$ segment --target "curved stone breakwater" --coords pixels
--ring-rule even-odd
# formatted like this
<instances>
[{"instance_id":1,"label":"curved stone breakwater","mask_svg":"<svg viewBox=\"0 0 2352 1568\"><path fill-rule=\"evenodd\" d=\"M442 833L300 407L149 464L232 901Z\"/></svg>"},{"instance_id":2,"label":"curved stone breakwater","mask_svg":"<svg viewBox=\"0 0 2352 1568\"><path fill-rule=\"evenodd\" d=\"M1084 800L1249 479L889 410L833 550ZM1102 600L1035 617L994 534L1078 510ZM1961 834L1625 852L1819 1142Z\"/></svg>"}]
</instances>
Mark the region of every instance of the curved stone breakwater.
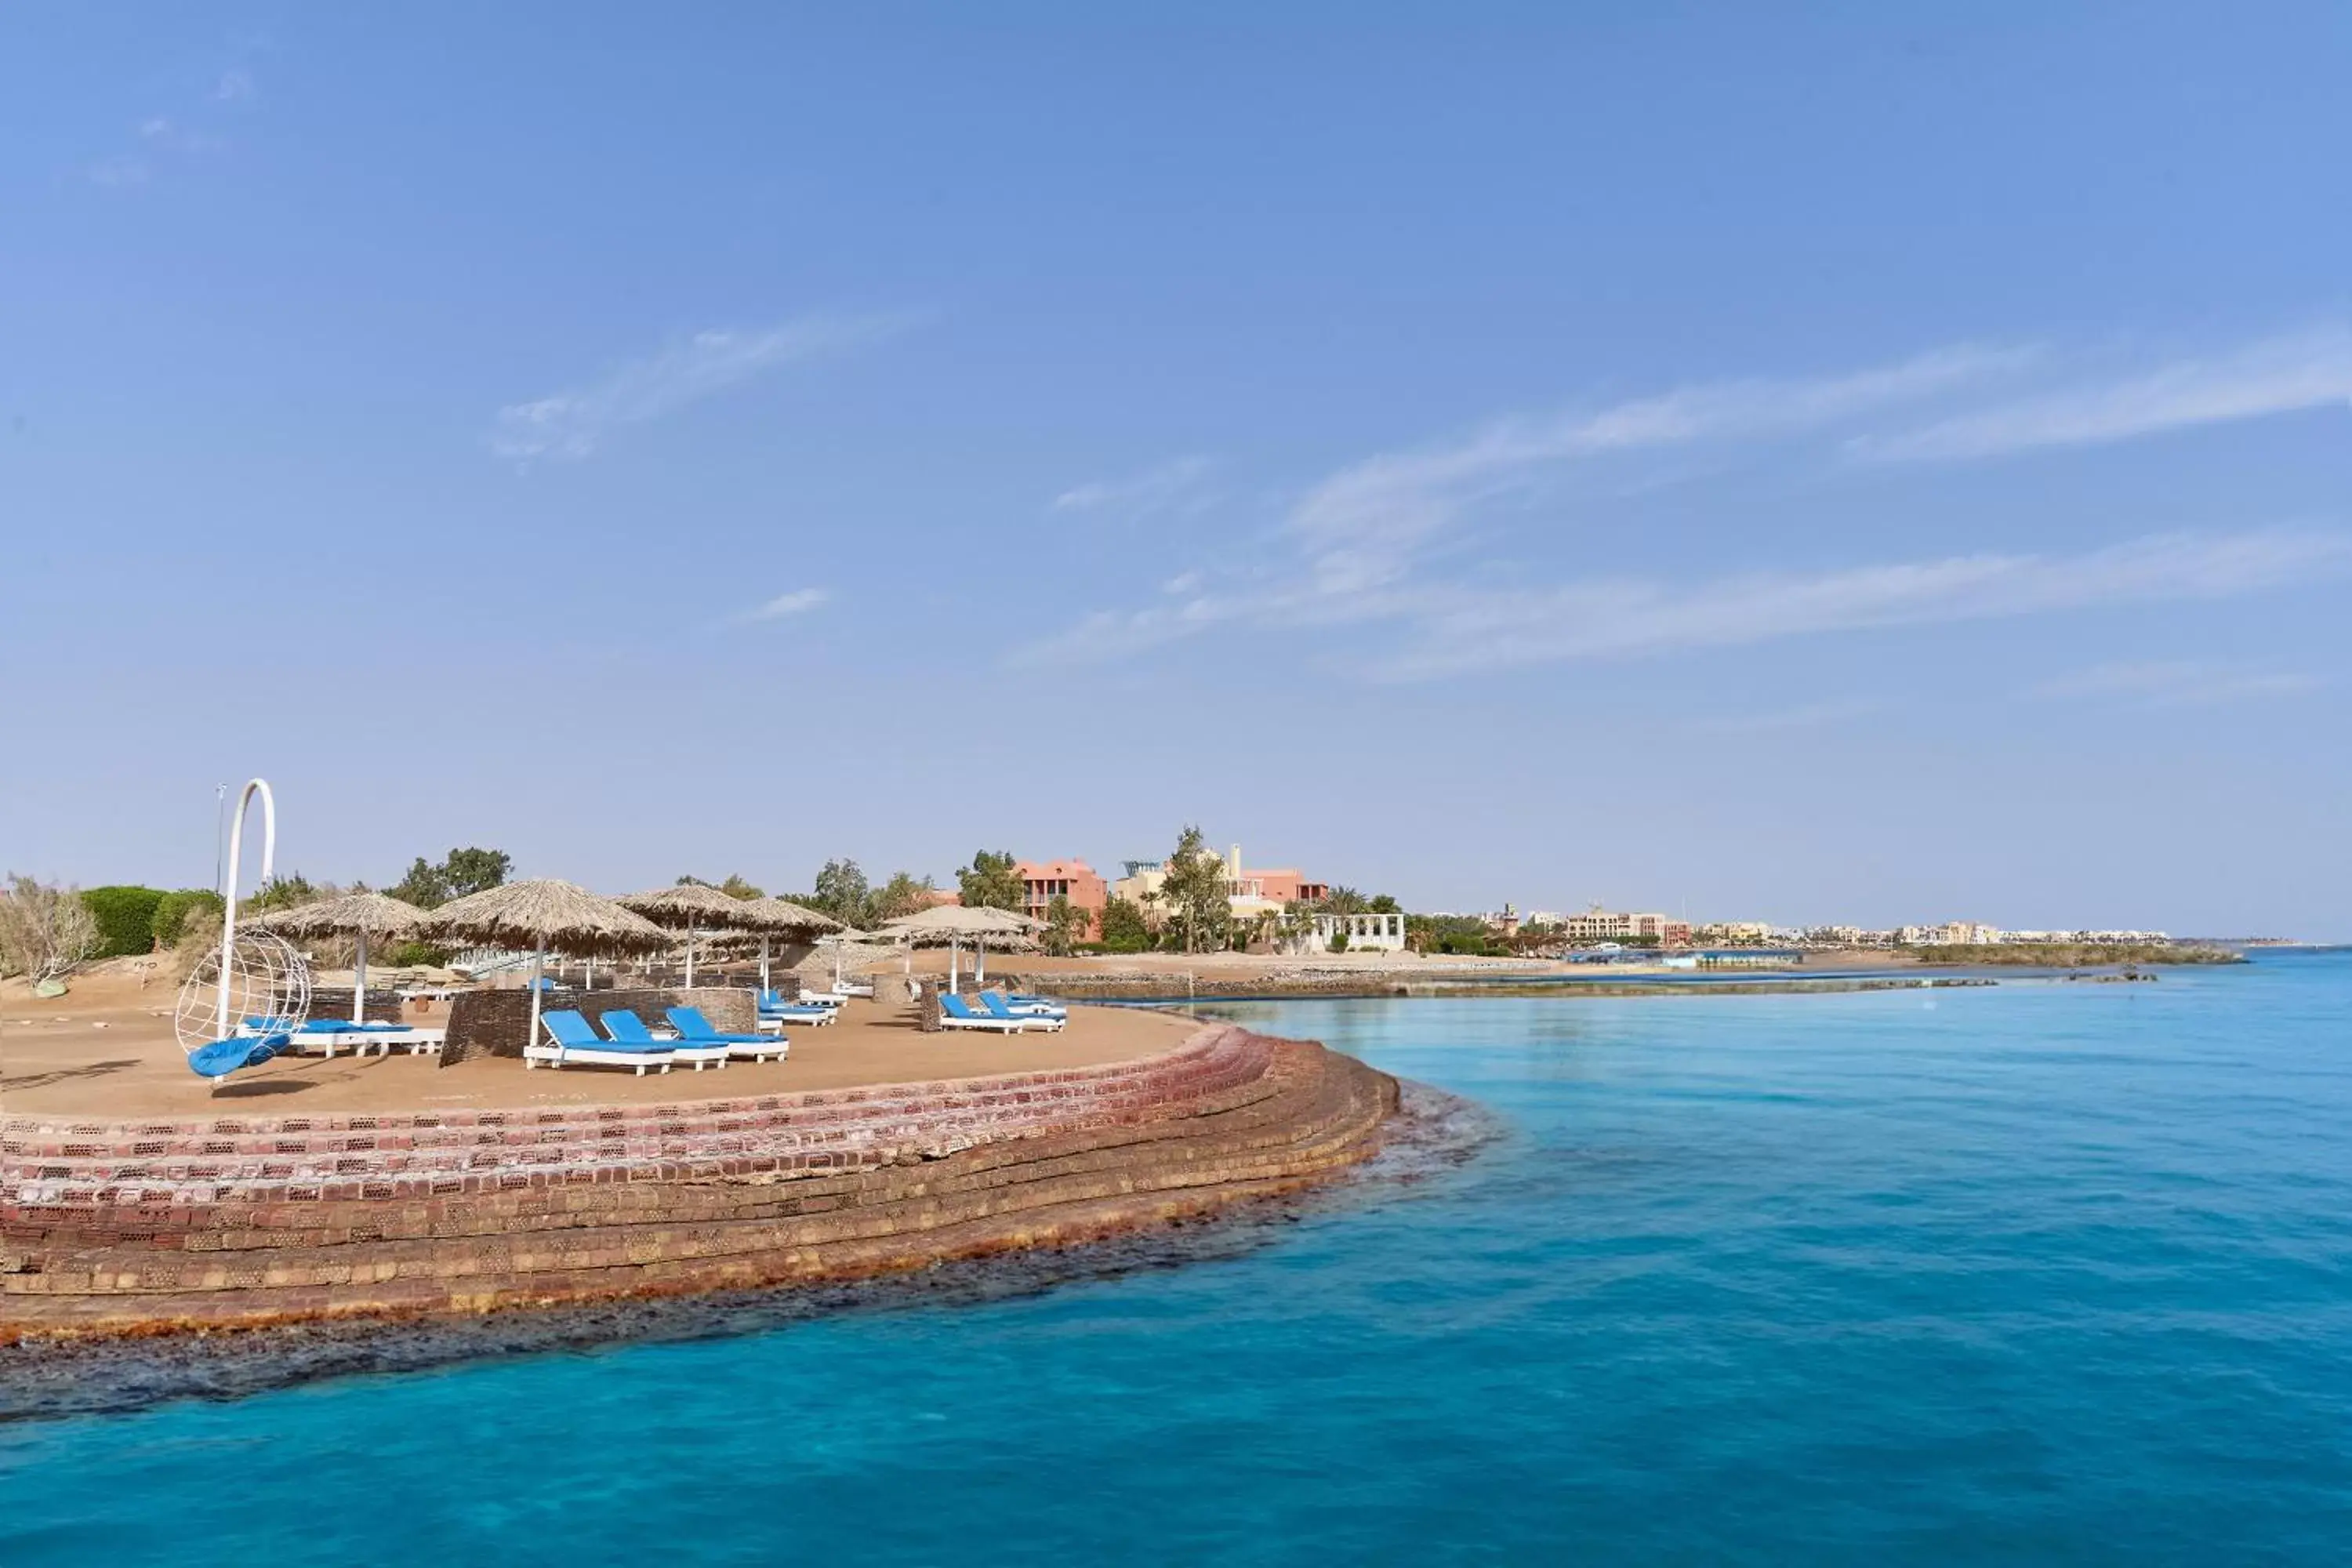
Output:
<instances>
[{"instance_id":1,"label":"curved stone breakwater","mask_svg":"<svg viewBox=\"0 0 2352 1568\"><path fill-rule=\"evenodd\" d=\"M0 1133L0 1335L144 1333L351 1317L421 1315L855 1278L1025 1247L1092 1240L1303 1187L1369 1156L1399 1099L1394 1079L1319 1046L1213 1026L1160 1057L1099 1068L670 1105L131 1123L8 1120Z\"/></svg>"}]
</instances>

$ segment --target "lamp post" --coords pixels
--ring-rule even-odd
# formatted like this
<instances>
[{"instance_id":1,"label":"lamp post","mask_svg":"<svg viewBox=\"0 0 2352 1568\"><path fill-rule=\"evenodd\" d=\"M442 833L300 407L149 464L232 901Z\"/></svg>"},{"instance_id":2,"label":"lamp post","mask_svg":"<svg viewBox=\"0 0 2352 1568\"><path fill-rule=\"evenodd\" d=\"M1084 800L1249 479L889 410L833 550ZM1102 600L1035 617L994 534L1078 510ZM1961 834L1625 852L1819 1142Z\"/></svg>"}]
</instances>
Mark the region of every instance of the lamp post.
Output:
<instances>
[{"instance_id":1,"label":"lamp post","mask_svg":"<svg viewBox=\"0 0 2352 1568\"><path fill-rule=\"evenodd\" d=\"M226 898L224 851L226 826L226 784L215 784L216 805L215 809L215 877L214 889L217 895Z\"/></svg>"}]
</instances>

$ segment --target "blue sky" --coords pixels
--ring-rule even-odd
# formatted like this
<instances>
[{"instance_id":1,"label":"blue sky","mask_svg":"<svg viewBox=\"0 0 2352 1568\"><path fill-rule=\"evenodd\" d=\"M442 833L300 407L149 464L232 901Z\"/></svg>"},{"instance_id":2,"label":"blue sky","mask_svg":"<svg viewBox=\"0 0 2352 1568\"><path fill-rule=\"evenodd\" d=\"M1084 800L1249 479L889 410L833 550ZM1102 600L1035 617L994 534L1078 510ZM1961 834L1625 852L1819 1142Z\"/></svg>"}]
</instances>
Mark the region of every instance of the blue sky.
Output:
<instances>
[{"instance_id":1,"label":"blue sky","mask_svg":"<svg viewBox=\"0 0 2352 1568\"><path fill-rule=\"evenodd\" d=\"M214 784L264 773L283 800L282 861L321 878L390 879L412 855L477 842L610 891L694 873L801 887L830 854L945 876L978 845L1108 862L1161 852L1181 825L1423 908L1633 906L1787 921L1940 920L2352 937L2352 11L2286 5L1979 8L1964 28L1865 6L1100 8L14 7L0 23L0 518L6 538L0 861L77 881L210 879Z\"/></svg>"}]
</instances>

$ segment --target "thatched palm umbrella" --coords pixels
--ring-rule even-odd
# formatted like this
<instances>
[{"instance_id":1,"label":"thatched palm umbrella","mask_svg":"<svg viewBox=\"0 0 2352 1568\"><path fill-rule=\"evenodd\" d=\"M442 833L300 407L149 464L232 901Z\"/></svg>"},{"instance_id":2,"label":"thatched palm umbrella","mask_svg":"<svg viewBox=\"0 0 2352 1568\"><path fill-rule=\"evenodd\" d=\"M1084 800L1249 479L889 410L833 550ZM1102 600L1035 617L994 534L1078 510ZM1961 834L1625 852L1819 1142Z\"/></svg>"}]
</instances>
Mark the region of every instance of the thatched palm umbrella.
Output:
<instances>
[{"instance_id":1,"label":"thatched palm umbrella","mask_svg":"<svg viewBox=\"0 0 2352 1568\"><path fill-rule=\"evenodd\" d=\"M430 912L416 929L423 939L515 948L528 947L533 952L530 1040L536 1041L541 1007L540 981L545 954L550 952L578 957L622 956L659 952L673 946L673 939L660 927L615 902L559 879L540 879L509 883L454 900Z\"/></svg>"},{"instance_id":2,"label":"thatched palm umbrella","mask_svg":"<svg viewBox=\"0 0 2352 1568\"><path fill-rule=\"evenodd\" d=\"M778 923L761 927L761 977L762 992L771 988L770 962L770 940L772 935L787 935L803 942L829 933L838 934L846 929L842 922L815 910L781 898L763 897L744 901L747 909L757 910Z\"/></svg>"},{"instance_id":3,"label":"thatched palm umbrella","mask_svg":"<svg viewBox=\"0 0 2352 1568\"><path fill-rule=\"evenodd\" d=\"M950 993L956 991L958 947L966 935L974 940L976 957L975 982L984 982L984 942L988 937L1018 938L1043 929L1043 922L1014 911L990 908L942 905L883 924L882 931L899 936L913 945L949 945L950 949Z\"/></svg>"},{"instance_id":4,"label":"thatched palm umbrella","mask_svg":"<svg viewBox=\"0 0 2352 1568\"><path fill-rule=\"evenodd\" d=\"M401 937L413 933L425 917L424 911L400 900L378 892L365 891L269 913L251 922L283 936L311 938L331 935L349 935L357 939L352 1021L362 1023L369 940L373 937Z\"/></svg>"},{"instance_id":5,"label":"thatched palm umbrella","mask_svg":"<svg viewBox=\"0 0 2352 1568\"><path fill-rule=\"evenodd\" d=\"M687 931L687 985L693 985L697 938L705 931L761 935L764 974L768 940L776 934L814 931L836 924L817 912L781 900L739 900L715 888L690 883L625 896L615 901L656 924Z\"/></svg>"},{"instance_id":6,"label":"thatched palm umbrella","mask_svg":"<svg viewBox=\"0 0 2352 1568\"><path fill-rule=\"evenodd\" d=\"M820 938L816 945L832 947L833 951L833 990L838 994L843 981L842 951L848 944L868 942L874 940L874 934L847 928L843 928Z\"/></svg>"}]
</instances>

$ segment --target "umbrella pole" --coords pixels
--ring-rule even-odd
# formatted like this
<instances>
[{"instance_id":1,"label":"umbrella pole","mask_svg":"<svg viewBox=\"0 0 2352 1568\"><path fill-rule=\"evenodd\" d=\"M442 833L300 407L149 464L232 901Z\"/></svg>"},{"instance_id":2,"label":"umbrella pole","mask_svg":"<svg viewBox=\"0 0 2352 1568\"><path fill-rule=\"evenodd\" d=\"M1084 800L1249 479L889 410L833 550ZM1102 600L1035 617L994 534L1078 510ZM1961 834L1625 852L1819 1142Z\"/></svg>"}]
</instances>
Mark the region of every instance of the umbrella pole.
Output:
<instances>
[{"instance_id":1,"label":"umbrella pole","mask_svg":"<svg viewBox=\"0 0 2352 1568\"><path fill-rule=\"evenodd\" d=\"M958 971L960 953L959 939L951 932L950 952L950 972L948 990L950 994L957 994Z\"/></svg>"},{"instance_id":2,"label":"umbrella pole","mask_svg":"<svg viewBox=\"0 0 2352 1568\"><path fill-rule=\"evenodd\" d=\"M770 964L770 936L763 932L761 936L761 986L763 994L772 990Z\"/></svg>"},{"instance_id":3,"label":"umbrella pole","mask_svg":"<svg viewBox=\"0 0 2352 1568\"><path fill-rule=\"evenodd\" d=\"M687 988L690 990L694 987L695 974L695 929L689 924L687 944L685 983Z\"/></svg>"},{"instance_id":4,"label":"umbrella pole","mask_svg":"<svg viewBox=\"0 0 2352 1568\"><path fill-rule=\"evenodd\" d=\"M530 1014L530 1026L526 1043L526 1049L537 1044L537 1036L541 1019L541 977L543 962L543 947L536 947L533 954L530 983L531 995Z\"/></svg>"},{"instance_id":5,"label":"umbrella pole","mask_svg":"<svg viewBox=\"0 0 2352 1568\"><path fill-rule=\"evenodd\" d=\"M364 1022L364 996L367 960L367 933L362 930L357 933L357 941L352 1022L357 1024Z\"/></svg>"},{"instance_id":6,"label":"umbrella pole","mask_svg":"<svg viewBox=\"0 0 2352 1568\"><path fill-rule=\"evenodd\" d=\"M984 964L984 936L976 933L975 942L975 986L985 986Z\"/></svg>"}]
</instances>

